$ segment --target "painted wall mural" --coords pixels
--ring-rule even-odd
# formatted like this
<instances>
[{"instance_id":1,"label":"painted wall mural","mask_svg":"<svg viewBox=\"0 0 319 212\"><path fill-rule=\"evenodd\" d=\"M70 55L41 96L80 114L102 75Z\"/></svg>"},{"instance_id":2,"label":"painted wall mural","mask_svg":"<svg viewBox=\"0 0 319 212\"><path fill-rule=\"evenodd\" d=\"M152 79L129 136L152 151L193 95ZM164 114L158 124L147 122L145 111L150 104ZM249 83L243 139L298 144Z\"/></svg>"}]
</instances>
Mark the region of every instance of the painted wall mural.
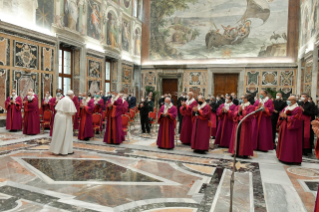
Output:
<instances>
[{"instance_id":1,"label":"painted wall mural","mask_svg":"<svg viewBox=\"0 0 319 212\"><path fill-rule=\"evenodd\" d=\"M121 0L121 6L127 14L132 15L132 10L133 6L132 4L133 0Z\"/></svg>"},{"instance_id":2,"label":"painted wall mural","mask_svg":"<svg viewBox=\"0 0 319 212\"><path fill-rule=\"evenodd\" d=\"M122 21L122 48L123 50L128 52L130 51L131 43L131 23L129 19L125 18L123 18Z\"/></svg>"},{"instance_id":3,"label":"painted wall mural","mask_svg":"<svg viewBox=\"0 0 319 212\"><path fill-rule=\"evenodd\" d=\"M177 0L173 3L169 4L164 0L151 1L150 42L149 56L151 60L190 59L225 58L252 57L267 57L272 56L279 57L286 56L288 13L288 0L275 1L259 0L245 0L241 1L225 0Z\"/></svg>"},{"instance_id":4,"label":"painted wall mural","mask_svg":"<svg viewBox=\"0 0 319 212\"><path fill-rule=\"evenodd\" d=\"M39 73L35 72L29 72L17 70L13 70L13 77L12 82L13 80L13 84L12 88L16 90L17 94L18 95L23 99L27 94L30 88L31 88L35 91L33 92L39 96Z\"/></svg>"},{"instance_id":5,"label":"painted wall mural","mask_svg":"<svg viewBox=\"0 0 319 212\"><path fill-rule=\"evenodd\" d=\"M0 38L0 65L7 66L11 65L10 64L10 39L5 38L1 37Z\"/></svg>"},{"instance_id":6,"label":"painted wall mural","mask_svg":"<svg viewBox=\"0 0 319 212\"><path fill-rule=\"evenodd\" d=\"M36 25L38 25L38 26L46 29L51 30L51 26L54 21L54 1L50 0L38 0L38 7L36 11Z\"/></svg>"},{"instance_id":7,"label":"painted wall mural","mask_svg":"<svg viewBox=\"0 0 319 212\"><path fill-rule=\"evenodd\" d=\"M0 99L2 99L3 101L0 101L0 114L5 113L5 101L4 101L9 95L10 93L10 70L0 68Z\"/></svg>"},{"instance_id":8,"label":"painted wall mural","mask_svg":"<svg viewBox=\"0 0 319 212\"><path fill-rule=\"evenodd\" d=\"M88 0L87 21L88 25L87 26L87 35L91 37L99 40L102 33L102 20L101 5L99 2L91 0Z\"/></svg>"},{"instance_id":9,"label":"painted wall mural","mask_svg":"<svg viewBox=\"0 0 319 212\"><path fill-rule=\"evenodd\" d=\"M118 23L118 14L114 11L116 10L110 10L107 15L108 20L106 29L107 45L110 45L112 49L118 48L120 47L119 40L119 24L121 23Z\"/></svg>"},{"instance_id":10,"label":"painted wall mural","mask_svg":"<svg viewBox=\"0 0 319 212\"><path fill-rule=\"evenodd\" d=\"M318 38L319 26L319 0L303 0L299 2L301 3L300 7L300 28L299 33L300 31L299 38L299 44L300 48L306 44L313 38Z\"/></svg>"},{"instance_id":11,"label":"painted wall mural","mask_svg":"<svg viewBox=\"0 0 319 212\"><path fill-rule=\"evenodd\" d=\"M296 92L296 76L297 70L293 69L253 69L251 70L246 70L245 75L245 89L244 87L245 92L253 95L254 96L263 89L270 88L277 91L282 91L283 97L289 97L290 94Z\"/></svg>"},{"instance_id":12,"label":"painted wall mural","mask_svg":"<svg viewBox=\"0 0 319 212\"><path fill-rule=\"evenodd\" d=\"M134 31L134 54L140 56L141 54L141 41L142 43L141 39L142 35L141 33L142 31L140 27L136 27Z\"/></svg>"},{"instance_id":13,"label":"painted wall mural","mask_svg":"<svg viewBox=\"0 0 319 212\"><path fill-rule=\"evenodd\" d=\"M100 78L101 76L101 63L96 61L90 60L88 60L88 76L91 77L96 78Z\"/></svg>"}]
</instances>

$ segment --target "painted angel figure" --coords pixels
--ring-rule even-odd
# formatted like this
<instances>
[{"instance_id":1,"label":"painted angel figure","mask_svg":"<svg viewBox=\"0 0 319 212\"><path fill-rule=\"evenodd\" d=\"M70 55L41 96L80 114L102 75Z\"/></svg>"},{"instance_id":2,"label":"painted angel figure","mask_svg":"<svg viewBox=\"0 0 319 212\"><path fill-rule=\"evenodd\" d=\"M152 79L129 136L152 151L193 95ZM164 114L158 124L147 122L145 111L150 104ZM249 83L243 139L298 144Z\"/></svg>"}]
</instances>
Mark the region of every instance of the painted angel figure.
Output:
<instances>
[{"instance_id":1,"label":"painted angel figure","mask_svg":"<svg viewBox=\"0 0 319 212\"><path fill-rule=\"evenodd\" d=\"M64 22L65 26L71 29L76 31L78 28L79 9L79 0L64 0Z\"/></svg>"},{"instance_id":2,"label":"painted angel figure","mask_svg":"<svg viewBox=\"0 0 319 212\"><path fill-rule=\"evenodd\" d=\"M94 30L93 34L92 36L98 40L101 32L101 26L100 21L101 23L101 17L99 5L95 2L94 1L91 5L91 0L89 0L89 5L92 10L91 15L90 22L91 20L91 26Z\"/></svg>"},{"instance_id":3,"label":"painted angel figure","mask_svg":"<svg viewBox=\"0 0 319 212\"><path fill-rule=\"evenodd\" d=\"M108 18L109 18L107 27L108 33L108 37L107 44L112 46L110 47L113 49L117 47L118 47L117 36L118 38L118 29L116 25L116 21L113 17L112 13L109 13Z\"/></svg>"}]
</instances>

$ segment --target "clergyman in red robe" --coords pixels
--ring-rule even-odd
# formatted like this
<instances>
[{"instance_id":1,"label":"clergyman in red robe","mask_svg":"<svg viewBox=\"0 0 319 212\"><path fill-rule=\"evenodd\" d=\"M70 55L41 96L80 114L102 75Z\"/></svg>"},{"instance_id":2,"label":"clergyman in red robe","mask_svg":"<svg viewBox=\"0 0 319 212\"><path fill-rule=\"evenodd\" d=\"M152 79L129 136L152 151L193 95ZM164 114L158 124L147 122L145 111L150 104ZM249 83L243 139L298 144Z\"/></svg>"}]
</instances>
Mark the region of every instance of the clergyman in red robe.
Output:
<instances>
[{"instance_id":1,"label":"clergyman in red robe","mask_svg":"<svg viewBox=\"0 0 319 212\"><path fill-rule=\"evenodd\" d=\"M277 149L277 157L280 161L288 163L293 163L300 164L302 161L302 148L303 126L303 117L302 110L297 103L297 100L295 96L290 96L287 101L288 106L284 108L284 110L280 113L278 121L277 126L280 126L279 133Z\"/></svg>"},{"instance_id":2,"label":"clergyman in red robe","mask_svg":"<svg viewBox=\"0 0 319 212\"><path fill-rule=\"evenodd\" d=\"M198 106L194 106L192 116L193 124L191 142L191 148L196 152L204 152L209 150L209 142L211 134L211 121L210 123L211 110L210 106L207 104L203 96L200 95L198 98Z\"/></svg>"},{"instance_id":3,"label":"clergyman in red robe","mask_svg":"<svg viewBox=\"0 0 319 212\"><path fill-rule=\"evenodd\" d=\"M5 102L5 107L7 111L6 128L8 130L12 131L21 130L22 128L22 117L21 113L22 105L22 100L20 96L17 96L16 91L17 90L12 90L12 95L7 98Z\"/></svg>"},{"instance_id":4,"label":"clergyman in red robe","mask_svg":"<svg viewBox=\"0 0 319 212\"><path fill-rule=\"evenodd\" d=\"M227 147L228 149L230 142L234 123L233 120L233 113L236 108L236 106L232 101L232 96L227 95L229 96L226 96L226 101L223 105L222 103L217 110L217 115L219 120L218 125L215 142L214 144L217 144L222 147Z\"/></svg>"},{"instance_id":5,"label":"clergyman in red robe","mask_svg":"<svg viewBox=\"0 0 319 212\"><path fill-rule=\"evenodd\" d=\"M33 92L28 92L26 101L24 101L24 121L23 134L32 135L36 135L40 133L40 123L39 116L38 101L32 93Z\"/></svg>"},{"instance_id":6,"label":"clergyman in red robe","mask_svg":"<svg viewBox=\"0 0 319 212\"><path fill-rule=\"evenodd\" d=\"M239 132L237 144L237 148L236 155L242 157L246 158L249 156L253 156L253 152L252 137L251 133L252 125L253 115L244 120L241 125ZM251 113L255 110L255 108L248 100L251 96L246 94L247 95L242 96L243 102L244 103L236 107L235 111L233 113L233 119L234 123L232 132L231 141L229 147L229 152L233 154L235 153L234 148L235 150L236 129L237 131L238 124L245 116Z\"/></svg>"},{"instance_id":7,"label":"clergyman in red robe","mask_svg":"<svg viewBox=\"0 0 319 212\"><path fill-rule=\"evenodd\" d=\"M56 97L50 99L49 103L50 109L52 113L51 122L50 136L52 136L53 129L54 125L54 121L55 115L57 111L55 110L55 106L56 106L60 99L64 98L63 94L62 96L62 91L61 89L57 89L56 92Z\"/></svg>"},{"instance_id":8,"label":"clergyman in red robe","mask_svg":"<svg viewBox=\"0 0 319 212\"><path fill-rule=\"evenodd\" d=\"M180 112L183 117L182 128L181 127L180 139L183 144L189 145L191 144L192 130L193 126L192 117L192 109L197 106L197 102L194 98L193 92L189 92L187 97L187 101L186 102L182 102L182 106L179 108Z\"/></svg>"},{"instance_id":9,"label":"clergyman in red robe","mask_svg":"<svg viewBox=\"0 0 319 212\"><path fill-rule=\"evenodd\" d=\"M211 120L212 124L211 131L211 137L212 135L214 139L216 136L218 124L218 119L217 112L219 105L217 102L215 97L212 97L210 102L211 112Z\"/></svg>"},{"instance_id":10,"label":"clergyman in red robe","mask_svg":"<svg viewBox=\"0 0 319 212\"><path fill-rule=\"evenodd\" d=\"M106 129L103 142L110 144L118 144L122 143L125 139L125 136L123 135L122 122L122 117L121 119L122 111L123 101L119 94L118 93L114 91L113 93L114 97L111 98L107 103L106 112L107 122Z\"/></svg>"},{"instance_id":11,"label":"clergyman in red robe","mask_svg":"<svg viewBox=\"0 0 319 212\"><path fill-rule=\"evenodd\" d=\"M92 115L94 111L94 99L92 98L90 93L86 94L87 93L83 93L83 98L80 103L80 123L78 137L79 140L88 140L94 136L93 126L92 119Z\"/></svg>"},{"instance_id":12,"label":"clergyman in red robe","mask_svg":"<svg viewBox=\"0 0 319 212\"><path fill-rule=\"evenodd\" d=\"M258 112L255 116L255 118L253 121L252 135L253 141L253 148L256 150L264 151L273 150L274 146L273 144L271 116L274 110L274 106L272 100L267 96L268 92L264 90L260 92L260 99L256 101L254 105L256 110L264 106L265 110L265 111Z\"/></svg>"},{"instance_id":13,"label":"clergyman in red robe","mask_svg":"<svg viewBox=\"0 0 319 212\"><path fill-rule=\"evenodd\" d=\"M157 139L157 144L159 148L167 149L171 149L174 148L174 137L175 133L174 130L176 126L177 108L171 103L171 99L169 97L165 98L165 103L160 109L158 115L158 122L160 126Z\"/></svg>"},{"instance_id":14,"label":"clergyman in red robe","mask_svg":"<svg viewBox=\"0 0 319 212\"><path fill-rule=\"evenodd\" d=\"M103 118L103 111L104 105L104 101L99 94L95 93L94 96L94 112L92 113L97 113L101 115L101 118ZM101 122L100 129L102 133L103 127L103 120L101 120Z\"/></svg>"},{"instance_id":15,"label":"clergyman in red robe","mask_svg":"<svg viewBox=\"0 0 319 212\"><path fill-rule=\"evenodd\" d=\"M29 88L29 92L31 92L31 95L35 97L37 100L38 98L38 97L34 92L32 88ZM26 95L23 100L23 101L27 101L27 99L28 95Z\"/></svg>"}]
</instances>

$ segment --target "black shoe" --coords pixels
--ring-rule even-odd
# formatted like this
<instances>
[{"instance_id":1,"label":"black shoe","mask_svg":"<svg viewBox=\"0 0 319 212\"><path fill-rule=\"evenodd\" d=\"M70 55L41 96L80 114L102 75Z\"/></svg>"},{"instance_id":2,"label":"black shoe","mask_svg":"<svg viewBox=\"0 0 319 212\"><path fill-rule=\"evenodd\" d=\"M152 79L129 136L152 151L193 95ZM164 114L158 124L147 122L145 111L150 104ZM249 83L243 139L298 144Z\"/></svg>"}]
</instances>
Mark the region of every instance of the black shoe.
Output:
<instances>
[{"instance_id":1,"label":"black shoe","mask_svg":"<svg viewBox=\"0 0 319 212\"><path fill-rule=\"evenodd\" d=\"M68 153L68 155L73 155L74 153L73 151L72 153Z\"/></svg>"}]
</instances>

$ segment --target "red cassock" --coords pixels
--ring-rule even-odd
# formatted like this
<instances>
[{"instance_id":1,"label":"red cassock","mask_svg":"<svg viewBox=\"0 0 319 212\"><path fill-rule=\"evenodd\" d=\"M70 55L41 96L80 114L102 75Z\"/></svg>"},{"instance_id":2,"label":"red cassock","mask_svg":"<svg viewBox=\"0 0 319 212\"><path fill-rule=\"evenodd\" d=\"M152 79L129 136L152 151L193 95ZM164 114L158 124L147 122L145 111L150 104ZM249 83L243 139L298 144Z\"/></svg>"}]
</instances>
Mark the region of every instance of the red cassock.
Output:
<instances>
[{"instance_id":1,"label":"red cassock","mask_svg":"<svg viewBox=\"0 0 319 212\"><path fill-rule=\"evenodd\" d=\"M165 106L163 105L160 109L158 115L158 122L160 126L158 134L157 143L158 147L167 149L171 149L174 148L174 137L175 133L174 130L176 126L177 108L174 106L168 109L168 116L166 117L162 117L162 114L164 114Z\"/></svg>"},{"instance_id":2,"label":"red cassock","mask_svg":"<svg viewBox=\"0 0 319 212\"><path fill-rule=\"evenodd\" d=\"M123 101L119 96L118 98L113 104L112 108L106 107L106 114L107 120L106 131L104 137L104 141L105 143L114 144L118 144L122 143L125 139L125 137L123 133L122 124L122 117L121 119ZM110 99L107 104L107 106L111 103Z\"/></svg>"},{"instance_id":3,"label":"red cassock","mask_svg":"<svg viewBox=\"0 0 319 212\"><path fill-rule=\"evenodd\" d=\"M253 121L252 133L253 143L253 147L255 150L259 150L264 151L273 150L273 146L272 129L271 116L274 110L274 106L272 100L269 99L268 101L264 103L265 111L263 112L259 112L255 115L255 119ZM259 100L257 100L254 105L255 106L255 110L257 110L259 105Z\"/></svg>"},{"instance_id":4,"label":"red cassock","mask_svg":"<svg viewBox=\"0 0 319 212\"><path fill-rule=\"evenodd\" d=\"M211 136L215 136L214 137L216 136L217 128L217 118L218 118L216 113L215 112L211 112L211 121L212 125L211 130Z\"/></svg>"},{"instance_id":5,"label":"red cassock","mask_svg":"<svg viewBox=\"0 0 319 212\"><path fill-rule=\"evenodd\" d=\"M24 101L28 101L27 97L29 96L27 95L26 95L23 100ZM38 97L35 93L34 96L34 98L38 99Z\"/></svg>"},{"instance_id":6,"label":"red cassock","mask_svg":"<svg viewBox=\"0 0 319 212\"><path fill-rule=\"evenodd\" d=\"M98 100L96 100L94 97L94 103L96 103L94 107L94 112L92 113L98 113L102 116L100 117L103 118L103 114L101 113L103 113L104 103L103 99L101 98ZM104 121L101 121L100 129L102 133L103 128L103 124L102 122ZM97 103L95 102L97 101Z\"/></svg>"},{"instance_id":7,"label":"red cassock","mask_svg":"<svg viewBox=\"0 0 319 212\"><path fill-rule=\"evenodd\" d=\"M252 122L254 118L253 116L250 116L243 121L241 125L238 139L237 148L237 155L242 156L253 156L253 152L252 137L251 132L252 126ZM231 141L229 147L229 152L233 154L234 154L236 132L238 125L239 122L247 115L255 110L255 107L252 105L247 106L242 110L241 114L238 114L239 108L242 106L241 105L237 106L233 113L233 119L234 123L232 132Z\"/></svg>"},{"instance_id":8,"label":"red cassock","mask_svg":"<svg viewBox=\"0 0 319 212\"><path fill-rule=\"evenodd\" d=\"M77 112L72 118L73 118L73 129L76 130L78 129L79 125L78 121L79 117L79 113ZM77 96L76 98L75 94L72 100L78 112L79 110L80 110L80 106Z\"/></svg>"},{"instance_id":9,"label":"red cassock","mask_svg":"<svg viewBox=\"0 0 319 212\"><path fill-rule=\"evenodd\" d=\"M182 105L180 108L180 112L183 117L182 126L181 128L180 139L183 144L191 144L192 132L193 124L192 120L192 116L193 108L197 106L198 105L196 101L194 100L190 105L186 105L185 109Z\"/></svg>"},{"instance_id":10,"label":"red cassock","mask_svg":"<svg viewBox=\"0 0 319 212\"><path fill-rule=\"evenodd\" d=\"M79 140L83 140L88 139L94 136L93 126L92 119L92 115L94 111L94 99L90 99L87 104L84 108L80 108L80 123L78 137ZM83 100L81 100L80 104L83 103Z\"/></svg>"},{"instance_id":11,"label":"red cassock","mask_svg":"<svg viewBox=\"0 0 319 212\"><path fill-rule=\"evenodd\" d=\"M234 104L231 105L227 113L224 113L222 110L224 106L225 108L225 104L222 104L217 110L218 119L219 119L218 125L215 142L214 144L219 144L219 146L224 147L229 147L230 142L233 128L234 123L233 120L233 112L236 108L236 105Z\"/></svg>"},{"instance_id":12,"label":"red cassock","mask_svg":"<svg viewBox=\"0 0 319 212\"><path fill-rule=\"evenodd\" d=\"M53 98L52 97L49 101L49 104L51 112L52 112L51 123L50 136L52 136L53 131L54 121L55 115L57 111L56 112L55 107L58 102L56 102L56 97ZM60 99L64 98L63 95Z\"/></svg>"},{"instance_id":13,"label":"red cassock","mask_svg":"<svg viewBox=\"0 0 319 212\"><path fill-rule=\"evenodd\" d=\"M7 111L6 128L8 130L21 130L22 128L22 116L21 112L22 106L22 100L20 96L17 96L15 100L15 104L10 104L11 98L12 97L8 97L5 102L5 107Z\"/></svg>"},{"instance_id":14,"label":"red cassock","mask_svg":"<svg viewBox=\"0 0 319 212\"><path fill-rule=\"evenodd\" d=\"M211 109L209 105L204 103L205 105L201 106L203 107L198 111L199 114L194 116L192 113L192 115L193 125L191 141L191 148L195 150L201 150L205 151L209 150L210 129L211 125L210 119L211 113Z\"/></svg>"},{"instance_id":15,"label":"red cassock","mask_svg":"<svg viewBox=\"0 0 319 212\"><path fill-rule=\"evenodd\" d=\"M42 110L42 115L41 113L42 117L44 116L44 112L47 110L51 110L50 107L49 103L50 99L47 103L45 100L45 98L42 102L41 106Z\"/></svg>"},{"instance_id":16,"label":"red cassock","mask_svg":"<svg viewBox=\"0 0 319 212\"><path fill-rule=\"evenodd\" d=\"M317 195L316 199L314 212L319 212L319 194L318 196L319 192L319 187L318 185Z\"/></svg>"},{"instance_id":17,"label":"red cassock","mask_svg":"<svg viewBox=\"0 0 319 212\"><path fill-rule=\"evenodd\" d=\"M24 106L24 121L23 134L31 135L35 135L40 133L40 126L39 113L38 102L36 98L35 98L31 101L25 101Z\"/></svg>"},{"instance_id":18,"label":"red cassock","mask_svg":"<svg viewBox=\"0 0 319 212\"><path fill-rule=\"evenodd\" d=\"M303 143L302 145L303 127L303 116L301 108L297 107L293 111L287 110L283 110L287 115L287 119L282 119L279 116L277 127L280 126L279 131L278 143L276 152L277 154L277 158L281 161L291 163L302 163L302 149Z\"/></svg>"}]
</instances>

